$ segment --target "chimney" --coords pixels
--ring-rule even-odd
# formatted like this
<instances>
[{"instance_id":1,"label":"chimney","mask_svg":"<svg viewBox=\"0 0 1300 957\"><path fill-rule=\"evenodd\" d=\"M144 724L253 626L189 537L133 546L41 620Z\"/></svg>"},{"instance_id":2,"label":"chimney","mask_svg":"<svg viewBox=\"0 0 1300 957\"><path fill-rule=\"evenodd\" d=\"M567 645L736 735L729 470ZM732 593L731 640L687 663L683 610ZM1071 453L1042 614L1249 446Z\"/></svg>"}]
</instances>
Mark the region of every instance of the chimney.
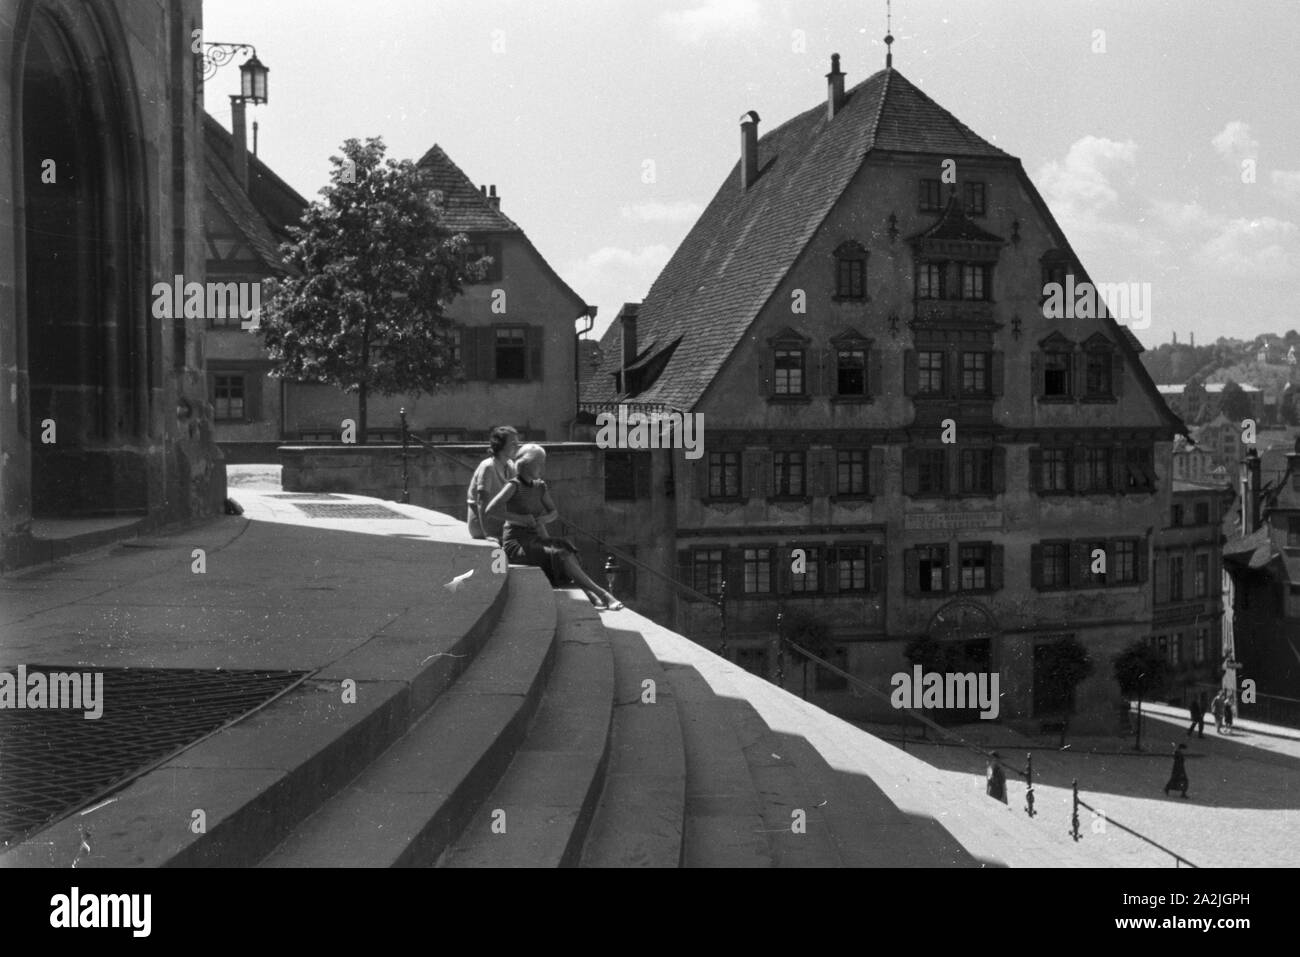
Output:
<instances>
[{"instance_id":1,"label":"chimney","mask_svg":"<svg viewBox=\"0 0 1300 957\"><path fill-rule=\"evenodd\" d=\"M1260 503L1261 463L1256 449L1252 447L1248 451L1241 468L1242 536L1251 535L1260 525Z\"/></svg>"},{"instance_id":2,"label":"chimney","mask_svg":"<svg viewBox=\"0 0 1300 957\"><path fill-rule=\"evenodd\" d=\"M639 303L624 303L617 317L621 329L622 339L622 359L621 366L624 370L634 362L637 354L637 318Z\"/></svg>"},{"instance_id":3,"label":"chimney","mask_svg":"<svg viewBox=\"0 0 1300 957\"><path fill-rule=\"evenodd\" d=\"M841 109L844 101L844 80L845 74L840 71L840 57L838 53L831 56L831 71L826 75L828 82L828 119L832 120Z\"/></svg>"},{"instance_id":4,"label":"chimney","mask_svg":"<svg viewBox=\"0 0 1300 957\"><path fill-rule=\"evenodd\" d=\"M741 117L741 165L740 170L742 190L747 190L756 180L758 173L758 124L760 119L756 111L749 111Z\"/></svg>"},{"instance_id":5,"label":"chimney","mask_svg":"<svg viewBox=\"0 0 1300 957\"><path fill-rule=\"evenodd\" d=\"M234 174L241 187L246 191L248 186L247 136L245 120L245 104L242 97L231 96L232 112L233 156L233 168Z\"/></svg>"},{"instance_id":6,"label":"chimney","mask_svg":"<svg viewBox=\"0 0 1300 957\"><path fill-rule=\"evenodd\" d=\"M493 209L500 209L500 198L497 194L496 186L494 184L489 186L488 201Z\"/></svg>"}]
</instances>

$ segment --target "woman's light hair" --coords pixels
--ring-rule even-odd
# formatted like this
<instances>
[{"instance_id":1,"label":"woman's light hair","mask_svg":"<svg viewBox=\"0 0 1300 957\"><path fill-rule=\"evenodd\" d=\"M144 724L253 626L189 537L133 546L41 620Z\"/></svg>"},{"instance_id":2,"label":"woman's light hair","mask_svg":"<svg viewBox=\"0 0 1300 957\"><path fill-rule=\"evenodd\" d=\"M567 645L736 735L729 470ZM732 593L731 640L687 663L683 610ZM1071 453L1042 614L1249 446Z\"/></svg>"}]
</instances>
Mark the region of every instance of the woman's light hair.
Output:
<instances>
[{"instance_id":1,"label":"woman's light hair","mask_svg":"<svg viewBox=\"0 0 1300 957\"><path fill-rule=\"evenodd\" d=\"M530 466L534 464L541 465L545 463L546 457L546 451L539 445L530 443L523 446L516 452L515 461L517 470L526 465Z\"/></svg>"}]
</instances>

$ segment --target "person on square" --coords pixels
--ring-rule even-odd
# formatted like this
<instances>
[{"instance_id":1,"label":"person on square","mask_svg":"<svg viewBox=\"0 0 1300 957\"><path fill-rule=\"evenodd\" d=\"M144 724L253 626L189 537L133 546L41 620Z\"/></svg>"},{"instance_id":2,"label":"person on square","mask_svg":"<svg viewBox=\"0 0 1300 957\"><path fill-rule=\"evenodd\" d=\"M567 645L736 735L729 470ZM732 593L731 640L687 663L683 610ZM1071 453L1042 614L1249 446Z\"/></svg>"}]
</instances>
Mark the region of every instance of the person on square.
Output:
<instances>
[{"instance_id":1,"label":"person on square","mask_svg":"<svg viewBox=\"0 0 1300 957\"><path fill-rule=\"evenodd\" d=\"M515 474L513 459L520 447L518 432L510 426L499 426L492 429L489 438L489 456L478 465L468 486L467 495L468 512L467 523L470 537L481 540L490 538L500 541L503 532L502 521L487 518L485 511L487 506Z\"/></svg>"},{"instance_id":2,"label":"person on square","mask_svg":"<svg viewBox=\"0 0 1300 957\"><path fill-rule=\"evenodd\" d=\"M595 583L582 568L577 556L577 548L567 539L549 537L546 525L558 519L559 515L547 485L542 477L547 455L540 445L528 444L519 450L515 460L517 474L509 480L488 506L485 514L488 519L500 519L504 524L502 546L511 562L541 567L554 588L567 579L578 585L595 605L603 610L618 610L624 607L613 594Z\"/></svg>"},{"instance_id":3,"label":"person on square","mask_svg":"<svg viewBox=\"0 0 1300 957\"><path fill-rule=\"evenodd\" d=\"M1213 700L1211 705L1211 709L1215 719L1216 733L1223 734L1224 702L1224 694L1221 689Z\"/></svg>"},{"instance_id":4,"label":"person on square","mask_svg":"<svg viewBox=\"0 0 1300 957\"><path fill-rule=\"evenodd\" d=\"M1190 738L1192 734L1199 726L1199 737L1204 738L1204 716L1206 709L1205 701L1203 693L1198 693L1189 706L1191 722L1186 735Z\"/></svg>"},{"instance_id":5,"label":"person on square","mask_svg":"<svg viewBox=\"0 0 1300 957\"><path fill-rule=\"evenodd\" d=\"M1172 789L1180 790L1182 798L1186 799L1189 782L1185 766L1184 752L1186 748L1185 744L1180 743L1175 747L1173 757L1173 764L1170 777L1164 788L1165 796Z\"/></svg>"}]
</instances>

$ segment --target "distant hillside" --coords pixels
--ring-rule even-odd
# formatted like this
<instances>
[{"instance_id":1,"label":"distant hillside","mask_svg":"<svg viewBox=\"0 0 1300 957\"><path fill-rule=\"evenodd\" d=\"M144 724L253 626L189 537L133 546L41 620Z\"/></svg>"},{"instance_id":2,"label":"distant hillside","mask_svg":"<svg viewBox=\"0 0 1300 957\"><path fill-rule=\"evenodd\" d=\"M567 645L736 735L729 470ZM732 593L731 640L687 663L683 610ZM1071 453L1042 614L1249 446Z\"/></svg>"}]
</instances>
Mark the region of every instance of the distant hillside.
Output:
<instances>
[{"instance_id":1,"label":"distant hillside","mask_svg":"<svg viewBox=\"0 0 1300 957\"><path fill-rule=\"evenodd\" d=\"M1142 353L1141 358L1149 373L1157 384L1185 384L1195 377L1207 383L1225 382L1230 379L1238 383L1247 383L1269 390L1281 388L1290 378L1290 365L1285 361L1289 348L1294 345L1300 357L1300 332L1291 329L1283 336L1265 334L1248 341L1222 337L1212 344L1194 346L1182 343L1166 343ZM1267 345L1267 362L1261 363L1258 359L1259 349Z\"/></svg>"}]
</instances>

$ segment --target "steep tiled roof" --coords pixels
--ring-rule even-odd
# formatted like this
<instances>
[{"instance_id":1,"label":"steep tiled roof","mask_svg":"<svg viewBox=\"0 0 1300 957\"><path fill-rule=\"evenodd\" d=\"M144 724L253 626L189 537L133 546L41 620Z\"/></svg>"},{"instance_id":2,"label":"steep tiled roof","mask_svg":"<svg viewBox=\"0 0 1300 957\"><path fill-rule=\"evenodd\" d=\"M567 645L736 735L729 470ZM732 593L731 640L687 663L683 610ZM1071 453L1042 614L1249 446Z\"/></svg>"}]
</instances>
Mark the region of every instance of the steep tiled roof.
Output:
<instances>
[{"instance_id":1,"label":"steep tiled roof","mask_svg":"<svg viewBox=\"0 0 1300 957\"><path fill-rule=\"evenodd\" d=\"M747 191L740 188L738 166L733 168L707 208L654 283L638 313L637 334L641 342L681 343L656 379L636 400L664 403L685 411L694 407L763 306L849 184L870 150L1013 159L1004 152L980 138L896 71L888 69L875 74L847 92L843 107L832 121L823 102L762 136L758 145L759 176ZM584 401L616 399L612 375L622 357L617 323L601 339L605 367L584 386Z\"/></svg>"},{"instance_id":2,"label":"steep tiled roof","mask_svg":"<svg viewBox=\"0 0 1300 957\"><path fill-rule=\"evenodd\" d=\"M518 231L519 227L490 203L470 179L436 143L416 164L432 172L436 188L443 193L444 220L448 228L456 232L491 231Z\"/></svg>"},{"instance_id":3,"label":"steep tiled roof","mask_svg":"<svg viewBox=\"0 0 1300 957\"><path fill-rule=\"evenodd\" d=\"M285 267L278 250L280 243L287 239L287 227L297 224L308 202L278 177L255 156L248 155L249 189L241 188L232 168L233 138L212 116L204 114L205 149L204 182L207 191L243 236L249 246L268 268L279 272Z\"/></svg>"}]
</instances>

